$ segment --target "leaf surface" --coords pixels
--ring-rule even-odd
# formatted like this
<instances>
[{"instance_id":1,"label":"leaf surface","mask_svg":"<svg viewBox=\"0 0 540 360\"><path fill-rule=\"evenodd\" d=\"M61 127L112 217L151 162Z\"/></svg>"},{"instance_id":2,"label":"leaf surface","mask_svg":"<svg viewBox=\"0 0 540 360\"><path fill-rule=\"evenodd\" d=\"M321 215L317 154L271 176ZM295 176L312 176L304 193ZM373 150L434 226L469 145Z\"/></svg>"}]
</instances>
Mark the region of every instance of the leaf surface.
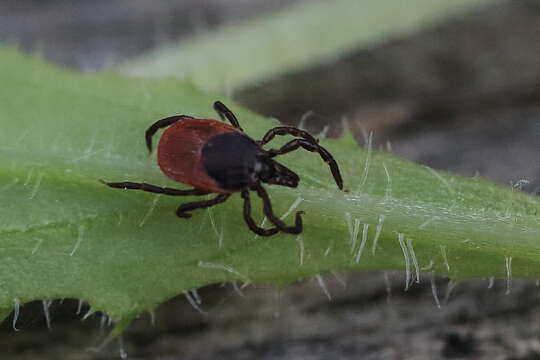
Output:
<instances>
[{"instance_id":1,"label":"leaf surface","mask_svg":"<svg viewBox=\"0 0 540 360\"><path fill-rule=\"evenodd\" d=\"M456 280L490 276L503 277L510 273L515 277L540 278L540 203L537 198L477 178L464 178L408 162L391 155L357 147L352 137L322 141L340 164L348 193L337 190L327 166L316 154L298 151L282 157L283 163L298 172L303 180L297 189L268 186L277 214L290 213L291 204L306 212L302 236L282 235L261 239L248 230L241 216L242 203L238 195L210 210L198 210L190 220L179 219L173 214L179 203L195 199L162 196L136 191L110 189L97 181L139 181L182 188L187 187L166 179L144 147L144 130L157 119L176 114L215 119L211 104L216 98L179 81L129 79L110 73L84 75L64 71L6 49L0 49L0 82L4 89L0 98L0 308L5 316L15 305L38 299L75 298L86 300L94 311L104 311L125 327L132 318L189 289L213 283L237 280L249 283L270 283L280 287L298 279L337 270L408 270L409 282L415 281L418 269L431 270ZM246 132L257 139L275 124L231 104ZM254 201L255 217L262 220L259 201ZM288 215L284 221L293 223L293 215Z\"/></svg>"}]
</instances>

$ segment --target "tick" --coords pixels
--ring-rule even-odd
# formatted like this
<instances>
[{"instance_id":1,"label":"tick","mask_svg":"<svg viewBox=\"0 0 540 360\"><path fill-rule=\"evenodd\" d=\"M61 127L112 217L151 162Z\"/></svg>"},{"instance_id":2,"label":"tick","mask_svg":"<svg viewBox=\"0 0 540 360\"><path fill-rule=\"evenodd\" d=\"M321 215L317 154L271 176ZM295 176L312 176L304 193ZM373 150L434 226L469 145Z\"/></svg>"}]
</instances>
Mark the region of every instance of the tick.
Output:
<instances>
[{"instance_id":1,"label":"tick","mask_svg":"<svg viewBox=\"0 0 540 360\"><path fill-rule=\"evenodd\" d=\"M274 160L276 156L285 154L301 148L311 152L316 152L328 165L339 189L343 189L343 183L337 163L329 152L319 144L317 139L308 133L295 127L281 126L270 129L260 141L255 141L244 133L235 115L221 101L215 101L214 108L223 121L228 120L231 125L216 120L200 119L185 115L177 115L158 120L146 130L145 137L148 150L152 153L152 138L159 129L166 128L159 141L157 156L158 165L164 174L176 181L193 186L193 189L183 190L157 186L145 183L123 182L106 182L105 184L113 188L138 190L174 196L195 196L213 193L218 194L210 199L182 204L177 208L176 215L182 218L190 218L192 210L209 207L225 202L234 192L240 192L243 200L243 217L251 231L262 236L270 236L280 232L298 234L302 232L302 211L296 212L295 225L290 227L274 214L269 196L262 184L266 183L296 188L300 180L296 173ZM250 191L254 191L263 201L263 213L275 227L265 228L259 227L252 218L251 213ZM262 148L277 135L291 135L297 137L277 149L266 150Z\"/></svg>"}]
</instances>

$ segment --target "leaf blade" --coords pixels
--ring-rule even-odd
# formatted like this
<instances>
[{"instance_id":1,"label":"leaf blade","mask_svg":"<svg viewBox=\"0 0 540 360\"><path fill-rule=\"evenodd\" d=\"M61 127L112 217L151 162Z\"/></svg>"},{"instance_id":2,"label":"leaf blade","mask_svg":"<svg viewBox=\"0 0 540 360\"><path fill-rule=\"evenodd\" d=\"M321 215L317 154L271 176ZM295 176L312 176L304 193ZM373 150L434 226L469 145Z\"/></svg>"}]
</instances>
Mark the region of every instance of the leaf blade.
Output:
<instances>
[{"instance_id":1,"label":"leaf blade","mask_svg":"<svg viewBox=\"0 0 540 360\"><path fill-rule=\"evenodd\" d=\"M512 257L513 277L537 277L540 225L540 203L537 198L475 178L463 178L407 162L391 155L358 148L350 137L337 141L321 141L335 156L342 169L348 193L340 192L333 182L327 166L316 155L299 151L283 157L283 163L301 173L302 183L297 189L269 187L276 213L283 214L299 199L298 209L305 210L305 230L301 237L280 234L269 239L258 238L247 229L241 217L241 201L237 195L210 212L198 211L191 220L177 219L173 213L178 203L189 200L138 192L111 189L98 182L99 178L110 181L133 180L182 187L163 177L144 145L143 131L154 119L177 113L214 118L210 104L216 99L180 82L127 79L110 73L87 76L66 72L18 54L12 50L0 49L0 59L10 71L0 74L1 82L11 89L11 95L0 98L0 198L5 206L0 207L0 309L12 308L15 298L22 303L34 300L72 297L86 300L94 311L103 311L122 324L139 314L184 291L212 283L229 281L262 282L282 286L301 278L338 270L373 270L404 269L407 261L399 242L402 233L409 260L416 259L419 268L429 268L457 280L476 277L507 276L506 259ZM272 124L268 122L233 105L246 132L258 139ZM260 206L254 206L257 218L261 218ZM378 248L372 250L376 235Z\"/></svg>"}]
</instances>

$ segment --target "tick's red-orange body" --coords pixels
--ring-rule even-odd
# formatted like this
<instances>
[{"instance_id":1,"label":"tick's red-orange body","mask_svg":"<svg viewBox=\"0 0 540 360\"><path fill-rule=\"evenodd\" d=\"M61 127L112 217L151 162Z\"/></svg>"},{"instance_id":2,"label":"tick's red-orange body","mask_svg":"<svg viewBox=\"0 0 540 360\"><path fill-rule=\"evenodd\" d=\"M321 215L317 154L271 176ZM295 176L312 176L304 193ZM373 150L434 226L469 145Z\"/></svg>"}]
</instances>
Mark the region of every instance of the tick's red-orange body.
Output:
<instances>
[{"instance_id":1,"label":"tick's red-orange body","mask_svg":"<svg viewBox=\"0 0 540 360\"><path fill-rule=\"evenodd\" d=\"M158 164L165 175L179 182L192 185L193 189L182 190L156 186L144 183L122 182L105 184L113 188L132 189L175 196L218 194L215 198L180 205L176 212L177 216L187 218L192 216L189 211L199 208L209 207L225 201L235 192L240 192L244 201L244 218L249 228L258 235L267 236L273 235L280 231L295 234L302 232L302 211L297 211L294 226L288 226L274 214L269 197L261 183L275 184L290 187L296 187L300 179L294 172L277 162L272 158L301 148L313 152L317 152L328 165L339 188L343 189L343 182L337 164L329 152L318 144L318 141L305 131L292 127L277 127L268 131L261 141L255 141L244 133L233 113L223 104L218 101L213 105L222 119L228 118L230 125L214 120L193 118L185 115L178 115L159 120L148 128L145 135L148 149L152 151L152 137L160 128L167 128L161 137L158 147ZM265 229L257 226L251 215L251 205L249 191L256 191L263 202L263 213L275 227ZM288 135L298 136L278 149L263 150L262 146L269 142L277 135Z\"/></svg>"},{"instance_id":2,"label":"tick's red-orange body","mask_svg":"<svg viewBox=\"0 0 540 360\"><path fill-rule=\"evenodd\" d=\"M202 156L203 148L208 142L212 138L218 135L230 133L242 133L238 129L219 121L203 119L188 119L184 121L179 121L167 128L161 136L157 151L157 156L158 164L165 175L176 181L191 185L197 188L211 192L219 193L230 192L220 186L215 179L211 178L204 166Z\"/></svg>"}]
</instances>

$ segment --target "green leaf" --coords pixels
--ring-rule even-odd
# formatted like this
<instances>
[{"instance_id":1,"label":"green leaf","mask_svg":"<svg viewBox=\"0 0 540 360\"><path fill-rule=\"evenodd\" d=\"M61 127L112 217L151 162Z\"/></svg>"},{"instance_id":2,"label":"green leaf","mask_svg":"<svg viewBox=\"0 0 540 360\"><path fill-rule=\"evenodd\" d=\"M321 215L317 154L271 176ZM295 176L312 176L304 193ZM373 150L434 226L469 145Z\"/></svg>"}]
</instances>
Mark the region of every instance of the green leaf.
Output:
<instances>
[{"instance_id":1,"label":"green leaf","mask_svg":"<svg viewBox=\"0 0 540 360\"><path fill-rule=\"evenodd\" d=\"M165 178L144 146L143 131L156 119L179 113L215 119L211 105L215 98L178 81L156 81L128 79L109 73L85 75L64 71L5 49L0 49L0 81L4 90L0 98L0 309L3 315L16 304L39 299L78 298L87 301L94 311L105 311L124 328L134 317L185 291L208 284L237 280L247 283L270 283L280 287L298 279L337 270L408 269L413 281L418 269L432 269L455 280L493 276L540 277L540 201L517 190L494 185L480 178L464 178L407 162L388 154L359 148L350 135L338 141L322 141L340 163L348 193L337 190L327 166L315 154L299 151L282 157L284 164L299 172L302 181L298 189L268 186L277 214L286 214L293 203L306 212L302 236L281 235L261 239L248 230L241 216L242 205L238 195L208 211L199 209L190 220L176 218L174 211L178 204L194 199L160 196L137 191L110 189L97 181L143 181L159 185L184 187ZM247 133L258 139L275 124L232 105ZM254 203L257 218L261 218L259 201ZM292 223L290 214L284 221Z\"/></svg>"},{"instance_id":2,"label":"green leaf","mask_svg":"<svg viewBox=\"0 0 540 360\"><path fill-rule=\"evenodd\" d=\"M410 0L406 2L398 2L390 0L336 0L332 1L306 1L268 15L259 16L245 22L221 27L174 45L169 45L154 52L129 61L118 68L123 73L144 77L173 77L189 80L202 89L226 93L261 80L328 61L338 56L392 37L414 31L421 26L441 20L490 2L485 0Z\"/></svg>"}]
</instances>

